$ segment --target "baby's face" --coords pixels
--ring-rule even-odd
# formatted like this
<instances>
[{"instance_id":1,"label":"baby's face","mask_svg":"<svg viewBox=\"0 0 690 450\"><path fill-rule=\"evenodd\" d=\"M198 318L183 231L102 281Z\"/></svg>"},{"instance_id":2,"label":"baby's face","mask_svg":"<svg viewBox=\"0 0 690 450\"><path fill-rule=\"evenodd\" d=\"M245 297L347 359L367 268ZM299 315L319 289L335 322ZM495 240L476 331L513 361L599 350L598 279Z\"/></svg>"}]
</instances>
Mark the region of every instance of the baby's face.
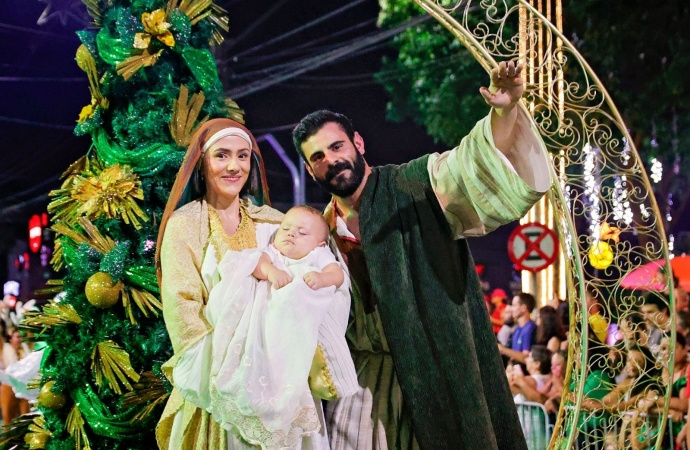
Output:
<instances>
[{"instance_id":1,"label":"baby's face","mask_svg":"<svg viewBox=\"0 0 690 450\"><path fill-rule=\"evenodd\" d=\"M292 259L301 259L318 246L325 244L324 237L324 225L322 221L311 212L303 209L293 208L287 212L278 230L274 241L274 245L282 255Z\"/></svg>"}]
</instances>

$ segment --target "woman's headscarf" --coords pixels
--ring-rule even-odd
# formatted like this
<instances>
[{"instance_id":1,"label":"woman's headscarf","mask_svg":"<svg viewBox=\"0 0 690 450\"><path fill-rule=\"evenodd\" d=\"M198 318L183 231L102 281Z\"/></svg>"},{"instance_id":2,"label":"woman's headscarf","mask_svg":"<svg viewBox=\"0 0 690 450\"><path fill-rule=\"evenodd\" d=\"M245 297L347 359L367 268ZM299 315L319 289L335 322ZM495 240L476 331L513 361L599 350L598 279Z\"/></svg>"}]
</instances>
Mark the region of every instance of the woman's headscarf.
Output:
<instances>
[{"instance_id":1,"label":"woman's headscarf","mask_svg":"<svg viewBox=\"0 0 690 450\"><path fill-rule=\"evenodd\" d=\"M222 118L211 120L203 124L194 135L189 146L177 175L165 208L160 224L156 248L155 261L159 283L161 278L160 267L160 250L167 223L173 212L182 206L203 196L205 192L205 185L200 176L201 165L200 161L204 154L203 148L207 140L223 129L232 128L238 128L246 133L250 137L252 153L250 173L247 182L240 193L241 197L251 197L255 204L262 205L270 203L263 161L258 145L253 135L245 126L231 119Z\"/></svg>"}]
</instances>

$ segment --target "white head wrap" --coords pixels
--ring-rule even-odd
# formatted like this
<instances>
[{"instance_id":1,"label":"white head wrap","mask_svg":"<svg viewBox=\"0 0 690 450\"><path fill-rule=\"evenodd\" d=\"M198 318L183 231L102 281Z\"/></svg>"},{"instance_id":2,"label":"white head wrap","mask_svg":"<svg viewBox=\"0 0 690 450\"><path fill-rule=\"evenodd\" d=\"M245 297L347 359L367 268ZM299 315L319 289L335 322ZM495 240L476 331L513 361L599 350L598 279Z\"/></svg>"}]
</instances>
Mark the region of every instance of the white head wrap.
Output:
<instances>
[{"instance_id":1,"label":"white head wrap","mask_svg":"<svg viewBox=\"0 0 690 450\"><path fill-rule=\"evenodd\" d=\"M214 144L219 140L225 137L232 136L237 136L247 141L249 145L249 149L252 150L252 142L250 136L243 130L239 128L235 127L231 127L222 129L212 135L206 142L203 146L201 151L204 153Z\"/></svg>"}]
</instances>

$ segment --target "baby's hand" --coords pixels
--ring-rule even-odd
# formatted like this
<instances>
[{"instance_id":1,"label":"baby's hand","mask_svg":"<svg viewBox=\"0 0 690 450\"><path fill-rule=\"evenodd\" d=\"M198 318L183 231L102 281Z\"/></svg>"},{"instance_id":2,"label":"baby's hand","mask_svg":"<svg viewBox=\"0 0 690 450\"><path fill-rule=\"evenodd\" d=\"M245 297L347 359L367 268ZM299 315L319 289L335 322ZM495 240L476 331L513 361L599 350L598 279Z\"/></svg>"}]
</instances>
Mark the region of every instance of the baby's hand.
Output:
<instances>
[{"instance_id":1,"label":"baby's hand","mask_svg":"<svg viewBox=\"0 0 690 450\"><path fill-rule=\"evenodd\" d=\"M324 280L323 274L318 272L313 271L305 274L303 279L308 286L313 290L317 290L327 286L326 280Z\"/></svg>"},{"instance_id":2,"label":"baby's hand","mask_svg":"<svg viewBox=\"0 0 690 450\"><path fill-rule=\"evenodd\" d=\"M271 270L267 277L270 282L275 289L279 289L290 283L292 279L291 275L284 271L279 269Z\"/></svg>"}]
</instances>

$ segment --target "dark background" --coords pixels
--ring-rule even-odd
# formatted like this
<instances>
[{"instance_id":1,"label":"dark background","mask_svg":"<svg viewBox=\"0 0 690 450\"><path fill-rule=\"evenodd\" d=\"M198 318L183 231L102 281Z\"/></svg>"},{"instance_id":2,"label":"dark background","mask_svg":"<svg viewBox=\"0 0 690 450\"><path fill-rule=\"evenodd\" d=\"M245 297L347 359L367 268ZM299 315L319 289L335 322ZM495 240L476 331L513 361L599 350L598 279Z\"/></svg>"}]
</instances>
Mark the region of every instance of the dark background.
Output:
<instances>
[{"instance_id":1,"label":"dark background","mask_svg":"<svg viewBox=\"0 0 690 450\"><path fill-rule=\"evenodd\" d=\"M46 3L35 0L3 0L0 4L0 255L0 281L18 278L13 266L17 252L23 252L29 215L45 211L49 191L59 186L58 178L67 166L89 150L90 138L73 136L72 130L79 112L90 100L86 77L73 59L79 42L74 32L87 26L83 4L74 0L57 0ZM375 46L353 52L346 57L260 91L235 99L246 112L246 124L257 136L271 131L297 164L297 157L290 140L291 126L308 113L322 107L347 114L365 141L367 161L373 165L402 163L426 153L447 150L438 145L410 120L399 123L386 121L387 93L373 78L384 56L396 57L385 40ZM222 80L227 90L240 88L248 83L269 78L278 65L288 66L301 58L320 54L331 47L357 41L381 30L375 25L380 5L374 0L339 1L289 0L268 1L231 0L219 3L229 11L230 30L223 45L215 50ZM472 239L470 243L477 263L487 265L483 276L494 287L507 288L513 274L506 250L506 240L514 225L506 226L484 238ZM265 141L261 146L266 162L272 201L283 210L292 199L292 189L287 169ZM307 202L321 207L329 198L310 178L307 184ZM308 22L321 19L317 25L302 29ZM488 80L477 79L476 88ZM36 24L43 13L44 24ZM294 35L280 38L295 29Z\"/></svg>"}]
</instances>

